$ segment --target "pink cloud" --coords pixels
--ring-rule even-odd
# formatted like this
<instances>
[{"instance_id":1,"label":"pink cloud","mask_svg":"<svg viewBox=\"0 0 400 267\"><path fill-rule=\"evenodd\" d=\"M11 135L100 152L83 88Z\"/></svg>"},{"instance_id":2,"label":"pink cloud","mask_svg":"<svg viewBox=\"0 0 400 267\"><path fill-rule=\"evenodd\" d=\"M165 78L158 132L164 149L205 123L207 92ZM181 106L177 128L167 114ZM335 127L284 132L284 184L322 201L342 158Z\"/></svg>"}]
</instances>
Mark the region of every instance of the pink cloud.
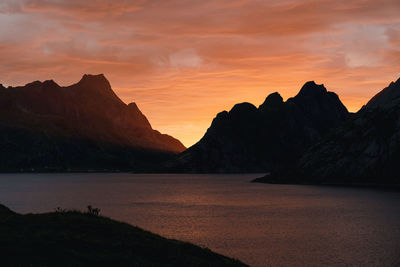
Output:
<instances>
[{"instance_id":1,"label":"pink cloud","mask_svg":"<svg viewBox=\"0 0 400 267\"><path fill-rule=\"evenodd\" d=\"M338 92L345 103L352 110L357 110L363 102L400 75L398 68L400 60L400 2L396 0L344 0L332 1L300 0L268 1L225 0L213 1L153 0L123 1L101 0L95 1L61 0L5 0L0 3L0 54L0 83L11 85L23 84L35 80L54 79L60 83L66 85L77 81L83 73L105 73L118 93L126 102L135 101L149 118L154 127L180 138L186 145L190 145L201 137L217 112L229 108L237 102L249 101L259 105L268 93L279 90L285 98L294 95L306 80L315 80Z\"/></svg>"}]
</instances>

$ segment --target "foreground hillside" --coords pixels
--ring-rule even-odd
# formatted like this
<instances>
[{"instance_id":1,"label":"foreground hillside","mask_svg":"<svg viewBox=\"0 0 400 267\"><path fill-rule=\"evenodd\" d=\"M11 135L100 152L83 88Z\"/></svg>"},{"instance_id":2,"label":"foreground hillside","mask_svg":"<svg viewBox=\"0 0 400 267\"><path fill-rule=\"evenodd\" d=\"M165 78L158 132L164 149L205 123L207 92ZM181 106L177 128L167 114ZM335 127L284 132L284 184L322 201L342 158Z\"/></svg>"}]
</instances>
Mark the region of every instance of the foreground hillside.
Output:
<instances>
[{"instance_id":1,"label":"foreground hillside","mask_svg":"<svg viewBox=\"0 0 400 267\"><path fill-rule=\"evenodd\" d=\"M174 172L204 172L208 173L221 172L265 172L285 168L294 164L309 146L320 140L328 131L346 121L350 115L335 93L327 91L325 87L312 82L306 82L295 97L290 98L285 102L278 93L270 94L258 108L248 102L235 105L229 112L225 111L218 114L202 139L197 143L166 164L166 170Z\"/></svg>"},{"instance_id":2,"label":"foreground hillside","mask_svg":"<svg viewBox=\"0 0 400 267\"><path fill-rule=\"evenodd\" d=\"M107 79L102 75L84 75L79 82L70 86L63 87L51 80L43 82L36 81L23 86L6 88L0 85L0 171L81 171L94 170L98 171L109 170L143 170L149 165L154 164L184 150L182 143L173 137L160 133L152 128L149 122L139 109L135 103L124 104L113 91Z\"/></svg>"},{"instance_id":3,"label":"foreground hillside","mask_svg":"<svg viewBox=\"0 0 400 267\"><path fill-rule=\"evenodd\" d=\"M62 211L40 214L29 214L23 215L15 213L0 204L0 241L2 257L1 266L139 266L247 266L239 262L212 252L208 249L175 240L167 239L143 230L139 228L90 213L83 213L75 211Z\"/></svg>"}]
</instances>

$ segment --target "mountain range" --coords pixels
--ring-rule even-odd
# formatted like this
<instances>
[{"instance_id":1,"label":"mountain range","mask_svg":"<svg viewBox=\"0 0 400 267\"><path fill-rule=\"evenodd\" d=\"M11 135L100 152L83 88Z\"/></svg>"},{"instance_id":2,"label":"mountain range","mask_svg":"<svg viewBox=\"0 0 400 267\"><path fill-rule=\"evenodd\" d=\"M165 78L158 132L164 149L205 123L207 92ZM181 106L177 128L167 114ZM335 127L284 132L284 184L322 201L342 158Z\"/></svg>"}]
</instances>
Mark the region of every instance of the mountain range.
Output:
<instances>
[{"instance_id":1,"label":"mountain range","mask_svg":"<svg viewBox=\"0 0 400 267\"><path fill-rule=\"evenodd\" d=\"M284 101L278 92L270 94L258 108L249 103L236 104L229 112L225 111L218 114L201 140L166 163L164 171L177 172L214 173L268 172L265 176L254 180L258 182L280 183L377 184L399 184L400 163L400 78L381 91L356 113L349 113L335 93L327 91L325 87L312 81L305 83L297 95Z\"/></svg>"},{"instance_id":2,"label":"mountain range","mask_svg":"<svg viewBox=\"0 0 400 267\"><path fill-rule=\"evenodd\" d=\"M376 95L364 106L346 121L331 131L316 143L306 150L292 168L272 172L256 180L258 182L289 183L358 184L365 184L396 185L400 184L399 174L400 168L400 79L398 79Z\"/></svg>"},{"instance_id":3,"label":"mountain range","mask_svg":"<svg viewBox=\"0 0 400 267\"><path fill-rule=\"evenodd\" d=\"M248 102L235 105L229 112L225 111L218 114L202 139L197 143L180 154L175 158L166 163L166 170L176 172L224 173L251 172L263 172L286 168L293 165L301 156L310 145L318 141L330 130L338 126L348 119L350 115L346 108L335 93L327 91L324 85L318 85L312 81L304 84L297 95L284 101L278 92L270 94L258 108Z\"/></svg>"},{"instance_id":4,"label":"mountain range","mask_svg":"<svg viewBox=\"0 0 400 267\"><path fill-rule=\"evenodd\" d=\"M284 101L278 92L269 94L259 108L249 103L236 104L230 111L219 112L203 137L194 145L187 150L179 140L154 130L146 118L135 103L126 104L117 97L104 75L84 75L78 83L65 87L60 86L52 80L42 82L36 81L20 87L0 87L0 171L118 171L151 172L224 173L264 172L269 174L256 180L260 182L287 183L350 183L399 184L400 158L400 79L392 83L376 95L356 113L349 113L336 94L311 81L304 84L297 95Z\"/></svg>"},{"instance_id":5,"label":"mountain range","mask_svg":"<svg viewBox=\"0 0 400 267\"><path fill-rule=\"evenodd\" d=\"M358 112L347 122L334 130L322 140L306 151L297 164L294 175L305 181L321 183L368 183L391 184L399 184L400 162L400 79L398 79L380 92L375 96Z\"/></svg>"},{"instance_id":6,"label":"mountain range","mask_svg":"<svg viewBox=\"0 0 400 267\"><path fill-rule=\"evenodd\" d=\"M5 87L0 85L0 171L71 171L94 170L144 170L148 165L165 160L170 156L186 150L179 140L154 130L146 118L135 103L125 104L113 91L107 79L101 75L84 75L78 83L65 87L60 86L51 79L43 82L37 81L18 87Z\"/></svg>"}]
</instances>

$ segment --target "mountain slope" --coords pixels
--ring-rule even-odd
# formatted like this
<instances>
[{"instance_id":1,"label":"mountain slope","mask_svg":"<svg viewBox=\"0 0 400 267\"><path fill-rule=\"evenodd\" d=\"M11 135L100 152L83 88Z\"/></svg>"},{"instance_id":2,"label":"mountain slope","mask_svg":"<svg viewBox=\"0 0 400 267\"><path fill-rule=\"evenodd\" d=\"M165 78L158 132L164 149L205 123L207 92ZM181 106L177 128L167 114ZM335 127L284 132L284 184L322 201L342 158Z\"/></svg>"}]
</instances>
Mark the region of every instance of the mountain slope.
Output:
<instances>
[{"instance_id":1,"label":"mountain slope","mask_svg":"<svg viewBox=\"0 0 400 267\"><path fill-rule=\"evenodd\" d=\"M307 82L296 96L284 102L282 98L277 92L268 96L263 104L258 108L248 102L235 105L229 112L225 111L218 114L202 139L197 143L166 164L166 168L170 171L183 172L263 172L281 168L295 163L307 147L318 140L330 129L338 125L348 118L349 114L335 93L327 91L323 85L318 85L313 82Z\"/></svg>"},{"instance_id":2,"label":"mountain slope","mask_svg":"<svg viewBox=\"0 0 400 267\"><path fill-rule=\"evenodd\" d=\"M299 161L298 168L294 175L303 181L307 181L329 183L363 183L386 184L399 184L400 160L400 79L395 82L393 82L370 100L353 118L330 134L322 141L310 148Z\"/></svg>"},{"instance_id":3,"label":"mountain slope","mask_svg":"<svg viewBox=\"0 0 400 267\"><path fill-rule=\"evenodd\" d=\"M376 95L373 97L371 99L362 109L363 110L367 109L368 110L369 110L380 107L383 108L388 108L392 106L395 106L400 104L400 89L399 91L400 83L400 78L395 82L391 82L388 87L387 87L382 90Z\"/></svg>"},{"instance_id":4,"label":"mountain slope","mask_svg":"<svg viewBox=\"0 0 400 267\"><path fill-rule=\"evenodd\" d=\"M146 117L142 114L135 103L127 105L121 101L113 91L107 79L102 75L84 75L79 82L67 87L61 87L52 80L43 82L36 81L23 86L6 88L0 86L0 147L1 170L32 169L50 170L77 169L82 170L86 169L123 168L134 167L160 157L164 159L166 155L182 152L185 148L177 139L160 133L152 128Z\"/></svg>"},{"instance_id":5,"label":"mountain slope","mask_svg":"<svg viewBox=\"0 0 400 267\"><path fill-rule=\"evenodd\" d=\"M0 204L0 229L2 256L2 266L135 266L139 267L160 266L247 266L240 262L213 252L206 248L201 248L192 244L171 239L167 239L134 226L90 213L84 213L77 211L67 211L59 210L55 212L39 214L29 214L23 215L15 213L4 206Z\"/></svg>"}]
</instances>

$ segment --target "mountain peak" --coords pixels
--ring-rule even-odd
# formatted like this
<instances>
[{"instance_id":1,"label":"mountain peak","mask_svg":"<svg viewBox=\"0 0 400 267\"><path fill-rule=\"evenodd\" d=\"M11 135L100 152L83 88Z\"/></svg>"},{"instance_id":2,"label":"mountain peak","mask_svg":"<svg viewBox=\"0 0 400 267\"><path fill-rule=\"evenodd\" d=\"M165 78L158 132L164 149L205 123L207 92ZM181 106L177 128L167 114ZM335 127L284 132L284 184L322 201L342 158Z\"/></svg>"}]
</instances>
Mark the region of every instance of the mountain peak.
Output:
<instances>
[{"instance_id":1,"label":"mountain peak","mask_svg":"<svg viewBox=\"0 0 400 267\"><path fill-rule=\"evenodd\" d=\"M233 108L231 109L229 113L231 114L242 113L247 113L256 111L257 109L253 104L246 102L242 102L244 103L235 104Z\"/></svg>"},{"instance_id":2,"label":"mountain peak","mask_svg":"<svg viewBox=\"0 0 400 267\"><path fill-rule=\"evenodd\" d=\"M110 84L106 77L102 74L94 75L88 74L84 74L80 81L77 84L73 85L80 93L90 94L88 95L93 96L95 95L104 97L104 99L111 99L116 101L120 103L120 104L123 103L115 93L112 89Z\"/></svg>"},{"instance_id":3,"label":"mountain peak","mask_svg":"<svg viewBox=\"0 0 400 267\"><path fill-rule=\"evenodd\" d=\"M82 77L82 79L87 78L99 78L106 79L103 73L99 73L101 74L84 74Z\"/></svg>"},{"instance_id":4,"label":"mountain peak","mask_svg":"<svg viewBox=\"0 0 400 267\"><path fill-rule=\"evenodd\" d=\"M400 78L398 78L397 81L393 82L391 82L391 86L392 84L395 85L400 85Z\"/></svg>"},{"instance_id":5,"label":"mountain peak","mask_svg":"<svg viewBox=\"0 0 400 267\"><path fill-rule=\"evenodd\" d=\"M25 87L39 87L43 86L56 87L60 87L55 81L51 79L52 80L46 80L43 82L39 81L39 80L26 84Z\"/></svg>"},{"instance_id":6,"label":"mountain peak","mask_svg":"<svg viewBox=\"0 0 400 267\"><path fill-rule=\"evenodd\" d=\"M31 82L26 84L25 87L37 87L43 85L41 84L43 83L38 80Z\"/></svg>"},{"instance_id":7,"label":"mountain peak","mask_svg":"<svg viewBox=\"0 0 400 267\"><path fill-rule=\"evenodd\" d=\"M390 107L399 103L400 99L400 77L396 82L392 82L385 88L378 93L373 97L371 99L362 109L369 109L379 107Z\"/></svg>"},{"instance_id":8,"label":"mountain peak","mask_svg":"<svg viewBox=\"0 0 400 267\"><path fill-rule=\"evenodd\" d=\"M128 108L135 110L139 110L139 109L136 103L134 102L132 102L128 104Z\"/></svg>"},{"instance_id":9,"label":"mountain peak","mask_svg":"<svg viewBox=\"0 0 400 267\"><path fill-rule=\"evenodd\" d=\"M313 81L307 81L303 86L297 96L310 96L319 95L327 92L327 91L323 84L318 85Z\"/></svg>"},{"instance_id":10,"label":"mountain peak","mask_svg":"<svg viewBox=\"0 0 400 267\"><path fill-rule=\"evenodd\" d=\"M83 83L87 82L96 83L107 83L109 86L109 81L107 79L104 75L105 74L99 74L95 75L89 74L84 74L81 79L78 83Z\"/></svg>"},{"instance_id":11,"label":"mountain peak","mask_svg":"<svg viewBox=\"0 0 400 267\"><path fill-rule=\"evenodd\" d=\"M52 80L47 80L42 83L44 86L55 87L60 87L55 81L51 79Z\"/></svg>"},{"instance_id":12,"label":"mountain peak","mask_svg":"<svg viewBox=\"0 0 400 267\"><path fill-rule=\"evenodd\" d=\"M259 106L260 111L261 110L264 110L268 108L275 108L279 106L283 103L283 99L279 93L278 92L274 92L267 96L263 104Z\"/></svg>"}]
</instances>

